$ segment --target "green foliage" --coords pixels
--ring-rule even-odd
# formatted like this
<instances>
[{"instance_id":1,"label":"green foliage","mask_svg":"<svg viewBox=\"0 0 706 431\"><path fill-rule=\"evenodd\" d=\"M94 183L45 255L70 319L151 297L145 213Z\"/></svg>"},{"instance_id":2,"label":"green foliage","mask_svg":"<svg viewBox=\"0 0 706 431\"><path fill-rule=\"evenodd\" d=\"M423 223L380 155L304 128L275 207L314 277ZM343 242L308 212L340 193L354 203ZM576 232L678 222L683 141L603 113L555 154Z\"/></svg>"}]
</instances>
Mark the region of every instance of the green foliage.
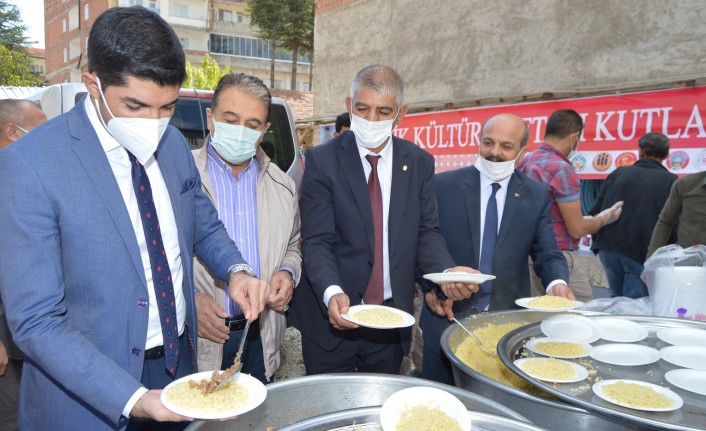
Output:
<instances>
[{"instance_id":1,"label":"green foliage","mask_svg":"<svg viewBox=\"0 0 706 431\"><path fill-rule=\"evenodd\" d=\"M36 75L30 71L29 64L29 57L25 51L12 51L0 44L0 86L41 86L42 82Z\"/></svg>"},{"instance_id":2,"label":"green foliage","mask_svg":"<svg viewBox=\"0 0 706 431\"><path fill-rule=\"evenodd\" d=\"M290 0L248 0L247 12L249 15L251 24L257 26L257 36L261 39L277 42L282 38L283 26L287 12L287 4Z\"/></svg>"},{"instance_id":3,"label":"green foliage","mask_svg":"<svg viewBox=\"0 0 706 431\"><path fill-rule=\"evenodd\" d=\"M184 87L189 88L209 90L214 90L222 77L232 71L229 66L222 70L216 60L212 60L207 52L201 62L201 67L193 67L190 62L186 63L187 78L184 84Z\"/></svg>"},{"instance_id":4,"label":"green foliage","mask_svg":"<svg viewBox=\"0 0 706 431\"><path fill-rule=\"evenodd\" d=\"M0 0L0 44L11 50L19 50L23 51L25 47L29 44L25 34L27 28L22 21L19 9L14 5L5 0Z\"/></svg>"}]
</instances>

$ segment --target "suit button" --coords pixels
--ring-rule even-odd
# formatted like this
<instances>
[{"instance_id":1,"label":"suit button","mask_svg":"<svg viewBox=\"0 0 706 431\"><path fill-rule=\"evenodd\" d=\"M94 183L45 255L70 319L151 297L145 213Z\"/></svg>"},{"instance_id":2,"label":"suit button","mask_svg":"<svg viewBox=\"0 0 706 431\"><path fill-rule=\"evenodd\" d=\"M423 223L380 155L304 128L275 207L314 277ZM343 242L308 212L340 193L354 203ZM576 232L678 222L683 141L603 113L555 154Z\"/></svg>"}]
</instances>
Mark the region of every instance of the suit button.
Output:
<instances>
[{"instance_id":1,"label":"suit button","mask_svg":"<svg viewBox=\"0 0 706 431\"><path fill-rule=\"evenodd\" d=\"M369 266L373 266L373 261L368 261Z\"/></svg>"},{"instance_id":2,"label":"suit button","mask_svg":"<svg viewBox=\"0 0 706 431\"><path fill-rule=\"evenodd\" d=\"M147 304L147 299L143 298L140 298L137 302L138 306L142 308L144 308Z\"/></svg>"},{"instance_id":3,"label":"suit button","mask_svg":"<svg viewBox=\"0 0 706 431\"><path fill-rule=\"evenodd\" d=\"M136 356L139 356L141 352L141 349L137 348L138 347L134 347L132 350L132 354Z\"/></svg>"}]
</instances>

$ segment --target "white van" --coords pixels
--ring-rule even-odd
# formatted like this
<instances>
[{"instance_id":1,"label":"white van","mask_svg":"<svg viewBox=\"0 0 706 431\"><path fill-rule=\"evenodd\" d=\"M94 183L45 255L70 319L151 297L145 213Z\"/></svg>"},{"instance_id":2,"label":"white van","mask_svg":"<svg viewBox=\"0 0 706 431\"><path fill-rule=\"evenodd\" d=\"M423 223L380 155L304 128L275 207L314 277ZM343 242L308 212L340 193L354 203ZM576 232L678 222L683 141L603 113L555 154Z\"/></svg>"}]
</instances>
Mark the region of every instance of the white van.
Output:
<instances>
[{"instance_id":1,"label":"white van","mask_svg":"<svg viewBox=\"0 0 706 431\"><path fill-rule=\"evenodd\" d=\"M297 137L296 130L290 107L284 99L273 97L270 119L271 126L262 142L261 146L272 160L276 164L294 180L299 189L304 169L303 153ZM208 133L205 109L211 106L213 92L205 90L181 89L175 111L170 123L181 131L192 149L200 148L203 144ZM39 103L49 119L71 110L88 92L83 83L65 83L42 88L35 93L24 98Z\"/></svg>"}]
</instances>

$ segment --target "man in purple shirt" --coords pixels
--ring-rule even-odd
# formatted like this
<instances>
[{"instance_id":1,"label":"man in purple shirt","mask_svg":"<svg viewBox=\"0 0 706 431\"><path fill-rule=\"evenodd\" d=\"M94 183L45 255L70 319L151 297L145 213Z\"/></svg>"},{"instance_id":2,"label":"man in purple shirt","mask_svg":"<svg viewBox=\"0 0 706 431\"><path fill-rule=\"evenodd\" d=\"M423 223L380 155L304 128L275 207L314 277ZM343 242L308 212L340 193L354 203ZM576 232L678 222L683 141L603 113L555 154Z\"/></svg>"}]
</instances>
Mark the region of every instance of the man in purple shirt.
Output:
<instances>
[{"instance_id":1,"label":"man in purple shirt","mask_svg":"<svg viewBox=\"0 0 706 431\"><path fill-rule=\"evenodd\" d=\"M270 284L270 291L265 310L249 329L242 358L243 370L264 382L270 381L280 362L279 351L286 327L285 315L301 266L301 256L299 250L299 218L295 184L264 152L260 145L267 139L271 101L270 93L260 79L244 74L228 74L222 78L213 95L212 107L206 110L210 134L205 146L195 153L196 163L202 178L202 188L215 205L220 219L254 274ZM222 282L215 280L197 259L194 264L199 343L199 371L229 368L233 364L246 320L238 304L225 295L226 289Z\"/></svg>"},{"instance_id":2,"label":"man in purple shirt","mask_svg":"<svg viewBox=\"0 0 706 431\"><path fill-rule=\"evenodd\" d=\"M551 203L552 222L557 245L563 251L569 267L570 275L569 284L577 299L584 301L592 299L592 290L587 275L573 253L578 249L578 241L582 236L594 233L604 226L615 221L619 218L623 202L618 202L595 216L583 216L581 209L579 179L569 160L578 148L583 128L583 120L577 112L569 109L563 109L554 112L547 121L544 140L536 150L525 157L516 168L531 178L547 186ZM530 271L533 293L542 291L541 282L534 272Z\"/></svg>"}]
</instances>

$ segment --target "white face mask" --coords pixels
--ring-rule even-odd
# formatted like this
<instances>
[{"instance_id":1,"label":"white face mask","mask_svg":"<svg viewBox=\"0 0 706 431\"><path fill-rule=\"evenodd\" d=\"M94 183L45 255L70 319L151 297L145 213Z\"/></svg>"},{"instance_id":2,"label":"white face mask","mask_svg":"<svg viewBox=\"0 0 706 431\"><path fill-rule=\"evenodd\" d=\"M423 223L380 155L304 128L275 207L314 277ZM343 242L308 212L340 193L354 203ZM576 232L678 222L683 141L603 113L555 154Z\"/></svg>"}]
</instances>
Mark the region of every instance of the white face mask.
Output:
<instances>
[{"instance_id":1,"label":"white face mask","mask_svg":"<svg viewBox=\"0 0 706 431\"><path fill-rule=\"evenodd\" d=\"M98 102L95 101L99 119L109 133L124 147L132 154L144 165L155 152L168 125L171 117L165 117L157 119L132 118L124 117L115 117L109 107L103 93L99 78L96 76L96 80L102 100L112 119L106 124L103 119L98 108Z\"/></svg>"},{"instance_id":2,"label":"white face mask","mask_svg":"<svg viewBox=\"0 0 706 431\"><path fill-rule=\"evenodd\" d=\"M382 145L386 140L392 136L392 126L399 113L399 108L394 119L371 122L363 118L351 113L351 125L350 129L355 134L357 143L363 147L369 149L373 149Z\"/></svg>"},{"instance_id":3,"label":"white face mask","mask_svg":"<svg viewBox=\"0 0 706 431\"><path fill-rule=\"evenodd\" d=\"M503 180L514 173L516 161L521 157L524 147L515 159L509 161L495 162L485 159L479 154L474 166L485 176L489 179L495 182Z\"/></svg>"}]
</instances>

